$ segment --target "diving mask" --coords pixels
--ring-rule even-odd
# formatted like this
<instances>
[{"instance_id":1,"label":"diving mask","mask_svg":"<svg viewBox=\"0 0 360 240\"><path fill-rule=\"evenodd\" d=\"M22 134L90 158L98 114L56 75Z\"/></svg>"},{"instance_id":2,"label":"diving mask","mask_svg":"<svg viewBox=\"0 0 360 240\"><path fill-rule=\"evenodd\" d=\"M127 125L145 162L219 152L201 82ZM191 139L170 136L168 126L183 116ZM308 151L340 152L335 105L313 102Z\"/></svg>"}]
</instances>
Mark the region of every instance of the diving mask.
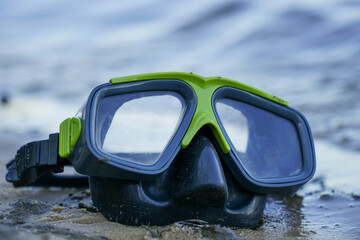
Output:
<instances>
[{"instance_id":1,"label":"diving mask","mask_svg":"<svg viewBox=\"0 0 360 240\"><path fill-rule=\"evenodd\" d=\"M292 195L315 174L315 153L310 128L304 116L289 106L287 101L245 84L225 78L217 77L204 77L190 73L168 72L136 75L111 79L109 83L98 86L92 91L86 104L75 117L66 119L61 123L59 134L51 134L48 140L29 143L20 148L14 160L8 164L7 180L13 182L15 186L38 185L81 186L87 185L87 179L80 177L63 179L51 173L60 173L65 165L71 165L79 173L90 177L90 185L95 205L105 205L99 202L104 191L98 190L100 181L110 187L111 183L120 185L122 181L136 181L145 185L149 182L156 182L170 171L172 165L182 168L180 155L187 155L183 159L190 159L200 154L195 146L191 146L200 133L212 142L198 148L204 149L206 145L214 149L215 157L211 153L209 158L218 158L219 162L234 181L231 185L238 184L246 191L256 194L277 194ZM158 223L149 219L139 224L166 224L170 222ZM117 221L134 224L132 221L123 221L120 215ZM206 160L202 159L202 167L206 168ZM229 225L238 225L235 220ZM220 175L210 174L215 178ZM191 164L191 160L183 160Z\"/></svg>"}]
</instances>

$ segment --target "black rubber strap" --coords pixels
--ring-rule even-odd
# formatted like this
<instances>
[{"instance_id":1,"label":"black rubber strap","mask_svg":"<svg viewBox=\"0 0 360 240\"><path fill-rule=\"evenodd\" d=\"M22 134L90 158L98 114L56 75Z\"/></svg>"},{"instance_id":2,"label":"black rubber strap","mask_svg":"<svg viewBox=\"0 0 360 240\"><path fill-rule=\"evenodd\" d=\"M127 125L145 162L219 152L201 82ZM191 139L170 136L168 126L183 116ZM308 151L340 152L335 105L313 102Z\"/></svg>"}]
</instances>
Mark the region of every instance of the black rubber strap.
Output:
<instances>
[{"instance_id":1,"label":"black rubber strap","mask_svg":"<svg viewBox=\"0 0 360 240\"><path fill-rule=\"evenodd\" d=\"M6 176L6 180L13 183L14 187L27 186L51 186L74 187L88 187L88 182L87 177L81 176L57 176L52 173L59 173L63 172L63 166L70 164L66 159L63 159L58 156L58 144L59 134L50 134L48 140L37 141L29 143L21 147L17 152L15 159L11 160L7 165L8 172Z\"/></svg>"}]
</instances>

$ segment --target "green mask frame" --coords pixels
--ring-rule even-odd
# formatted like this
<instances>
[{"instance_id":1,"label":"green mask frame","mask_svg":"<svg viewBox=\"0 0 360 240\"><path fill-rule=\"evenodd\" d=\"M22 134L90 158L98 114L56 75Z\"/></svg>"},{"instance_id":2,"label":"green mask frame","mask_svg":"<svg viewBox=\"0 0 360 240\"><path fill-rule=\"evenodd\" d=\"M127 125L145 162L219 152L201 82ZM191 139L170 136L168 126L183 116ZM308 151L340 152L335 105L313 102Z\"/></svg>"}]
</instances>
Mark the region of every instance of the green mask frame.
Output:
<instances>
[{"instance_id":1,"label":"green mask frame","mask_svg":"<svg viewBox=\"0 0 360 240\"><path fill-rule=\"evenodd\" d=\"M197 104L195 113L188 129L182 141L182 148L186 148L188 146L195 135L204 125L208 125L219 143L224 153L228 153L231 149L224 136L216 119L211 103L211 99L215 91L219 88L225 86L229 86L250 92L283 105L288 106L288 101L287 101L268 93L251 86L231 79L219 77L204 77L193 73L175 72L161 72L157 73L142 74L113 78L109 81L113 84L155 79L176 79L184 81L192 87L197 97Z\"/></svg>"}]
</instances>

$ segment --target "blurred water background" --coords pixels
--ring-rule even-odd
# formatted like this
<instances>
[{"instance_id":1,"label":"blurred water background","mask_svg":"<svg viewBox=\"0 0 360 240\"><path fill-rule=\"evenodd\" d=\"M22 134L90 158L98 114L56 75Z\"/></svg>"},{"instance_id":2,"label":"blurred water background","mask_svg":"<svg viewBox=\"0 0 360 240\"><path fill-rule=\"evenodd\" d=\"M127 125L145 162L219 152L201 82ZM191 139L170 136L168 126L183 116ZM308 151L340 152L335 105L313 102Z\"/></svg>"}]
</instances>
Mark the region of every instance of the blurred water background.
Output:
<instances>
[{"instance_id":1,"label":"blurred water background","mask_svg":"<svg viewBox=\"0 0 360 240\"><path fill-rule=\"evenodd\" d=\"M301 111L309 120L315 139L318 163L315 180L297 194L303 202L294 210L287 208L287 199L271 199L265 212L271 222L271 215L286 211L283 220L294 211L300 211L300 228L314 229L319 232L329 230L352 237L360 235L359 213L360 179L360 2L355 0L287 1L237 1L233 0L219 1L211 0L189 1L140 0L136 1L87 1L53 0L14 1L2 0L0 4L0 95L2 103L0 107L0 143L18 138L17 146L28 141L47 138L49 133L58 131L59 122L74 115L86 99L92 88L114 77L140 73L164 71L186 71L208 76L221 76L239 80L288 100L291 106ZM335 210L330 213L330 217L325 217L326 212L321 212L321 196L329 194L342 199L329 203L326 208ZM339 203L344 204L343 210L336 209ZM314 193L320 193L314 201Z\"/></svg>"}]
</instances>

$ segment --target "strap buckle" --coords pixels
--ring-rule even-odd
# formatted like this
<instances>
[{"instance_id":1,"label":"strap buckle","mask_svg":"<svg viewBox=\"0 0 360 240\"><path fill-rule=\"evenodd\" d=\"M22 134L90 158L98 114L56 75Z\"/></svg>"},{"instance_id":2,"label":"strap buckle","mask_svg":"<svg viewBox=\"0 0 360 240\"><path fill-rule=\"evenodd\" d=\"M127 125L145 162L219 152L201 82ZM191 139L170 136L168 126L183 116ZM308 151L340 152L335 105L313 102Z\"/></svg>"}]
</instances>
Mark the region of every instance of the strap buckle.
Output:
<instances>
[{"instance_id":1,"label":"strap buckle","mask_svg":"<svg viewBox=\"0 0 360 240\"><path fill-rule=\"evenodd\" d=\"M6 181L11 182L16 186L24 186L33 183L42 176L49 172L58 173L63 172L64 160L58 157L58 142L59 134L50 134L48 140L37 141L29 143L21 147L17 152L15 159L11 160L6 166L9 172L6 175Z\"/></svg>"},{"instance_id":2,"label":"strap buckle","mask_svg":"<svg viewBox=\"0 0 360 240\"><path fill-rule=\"evenodd\" d=\"M47 186L70 187L88 187L89 185L87 176L75 175L56 175L54 174L63 172L65 164L66 166L72 164L66 159L59 157L58 152L59 134L50 134L48 140L37 141L29 143L21 147L17 152L15 159L13 159L6 164L7 169L6 180L13 183L14 187L29 186Z\"/></svg>"}]
</instances>

